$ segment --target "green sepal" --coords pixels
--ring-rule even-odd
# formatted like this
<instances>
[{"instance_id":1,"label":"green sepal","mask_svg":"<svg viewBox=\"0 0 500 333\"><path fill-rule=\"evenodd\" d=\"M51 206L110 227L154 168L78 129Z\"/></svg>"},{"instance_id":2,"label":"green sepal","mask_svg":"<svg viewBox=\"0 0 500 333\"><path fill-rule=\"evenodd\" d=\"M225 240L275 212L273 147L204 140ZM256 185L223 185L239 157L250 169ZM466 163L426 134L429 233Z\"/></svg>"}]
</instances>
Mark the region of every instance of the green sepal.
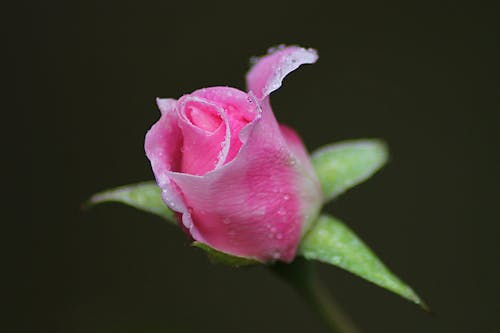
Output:
<instances>
[{"instance_id":1,"label":"green sepal","mask_svg":"<svg viewBox=\"0 0 500 333\"><path fill-rule=\"evenodd\" d=\"M252 259L230 255L220 251L216 250L205 244L195 241L192 244L192 245L205 251L212 262L220 264L223 264L234 267L239 267L252 265L261 264L259 261Z\"/></svg>"},{"instance_id":2,"label":"green sepal","mask_svg":"<svg viewBox=\"0 0 500 333\"><path fill-rule=\"evenodd\" d=\"M387 162L388 156L388 150L386 145L383 141L376 139L362 139L345 141L325 146L312 153L311 158L325 198L325 202L330 200L369 178Z\"/></svg>"},{"instance_id":3,"label":"green sepal","mask_svg":"<svg viewBox=\"0 0 500 333\"><path fill-rule=\"evenodd\" d=\"M131 206L137 209L151 213L160 216L168 221L177 225L176 219L173 212L166 206L161 197L161 190L153 180L139 183L127 185L100 192L94 195L87 201L86 206L90 207L101 203L112 202L116 202Z\"/></svg>"},{"instance_id":4,"label":"green sepal","mask_svg":"<svg viewBox=\"0 0 500 333\"><path fill-rule=\"evenodd\" d=\"M412 289L389 270L352 230L339 220L331 216L326 215L322 215L301 241L298 251L298 254L310 260L316 260L336 266L348 271L379 286L395 293L418 305L427 310L427 306Z\"/></svg>"}]
</instances>

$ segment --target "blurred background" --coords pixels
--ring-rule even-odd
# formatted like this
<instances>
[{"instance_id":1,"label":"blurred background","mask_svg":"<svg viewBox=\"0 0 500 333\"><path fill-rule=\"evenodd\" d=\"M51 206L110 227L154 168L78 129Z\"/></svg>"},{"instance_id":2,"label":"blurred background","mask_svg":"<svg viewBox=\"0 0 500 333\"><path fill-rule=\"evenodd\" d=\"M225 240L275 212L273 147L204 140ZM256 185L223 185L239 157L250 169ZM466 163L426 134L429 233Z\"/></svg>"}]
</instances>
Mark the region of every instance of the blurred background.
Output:
<instances>
[{"instance_id":1,"label":"blurred background","mask_svg":"<svg viewBox=\"0 0 500 333\"><path fill-rule=\"evenodd\" d=\"M388 2L308 1L301 3L214 1L26 1L17 3L15 15L9 17L17 25L5 41L9 69L14 70L14 113L21 118L18 123L4 125L19 146L11 158L27 169L26 185L11 195L21 198L30 195L29 210L21 199L16 222L23 238L5 254L14 266L12 284L7 285L14 297L5 299L10 311L4 332L132 333L203 332L326 332L314 313L284 284L263 268L235 269L211 264L201 252L189 247L185 234L158 218L124 206L108 205L83 212L80 204L98 190L153 178L143 147L144 132L158 119L155 97L177 97L201 87L225 85L243 88L250 57L264 54L268 47L283 43L317 48L320 56L317 64L300 68L286 79L284 86L271 97L277 119L297 129L310 150L332 142L351 138L380 137L390 143L391 162L373 178L327 206L325 210L345 220L372 248L391 269L416 289L438 315L432 316L400 298L336 268L318 265L323 281L364 332L499 332L500 228L498 214L499 126L499 11L475 1L465 5L450 1L411 2Z\"/></svg>"}]
</instances>

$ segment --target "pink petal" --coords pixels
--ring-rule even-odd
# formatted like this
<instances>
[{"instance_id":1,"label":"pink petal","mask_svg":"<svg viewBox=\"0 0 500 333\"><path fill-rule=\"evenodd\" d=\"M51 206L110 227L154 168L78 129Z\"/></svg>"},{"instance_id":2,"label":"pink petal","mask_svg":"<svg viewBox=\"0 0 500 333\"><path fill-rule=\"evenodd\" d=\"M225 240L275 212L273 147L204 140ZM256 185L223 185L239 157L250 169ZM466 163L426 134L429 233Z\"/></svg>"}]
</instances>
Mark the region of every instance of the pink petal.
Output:
<instances>
[{"instance_id":1,"label":"pink petal","mask_svg":"<svg viewBox=\"0 0 500 333\"><path fill-rule=\"evenodd\" d=\"M145 143L145 148L146 154L150 161L157 183L162 190L162 196L168 207L175 211L183 213L188 213L181 194L176 184L171 181L170 176L170 172L180 170L182 139L181 131L178 125L178 118L175 111L176 101L172 99L157 99L158 106L162 114L160 118L146 134ZM189 214L186 214L186 220L189 220Z\"/></svg>"},{"instance_id":2,"label":"pink petal","mask_svg":"<svg viewBox=\"0 0 500 333\"><path fill-rule=\"evenodd\" d=\"M299 174L299 163L289 148L271 111L264 110L260 117L243 129L240 137L244 142L240 152L233 161L201 177L180 173L172 172L171 176L182 192L190 219L193 238L225 253L252 258L262 261L276 260L289 261L293 260L302 230L302 223L307 217L303 211L299 192L303 187L303 176Z\"/></svg>"},{"instance_id":3,"label":"pink petal","mask_svg":"<svg viewBox=\"0 0 500 333\"><path fill-rule=\"evenodd\" d=\"M191 96L199 97L208 100L222 108L226 118L227 116L230 131L229 144L229 149L225 158L222 162L227 163L233 159L239 151L242 145L239 135L242 128L255 119L257 112L257 108L255 104L251 102L247 94L237 89L229 87L211 87L198 90L192 93Z\"/></svg>"},{"instance_id":4,"label":"pink petal","mask_svg":"<svg viewBox=\"0 0 500 333\"><path fill-rule=\"evenodd\" d=\"M174 110L177 103L177 100L168 98L164 99L157 98L156 100L158 108L159 108L161 113L163 114L164 113L169 112Z\"/></svg>"},{"instance_id":5,"label":"pink petal","mask_svg":"<svg viewBox=\"0 0 500 333\"><path fill-rule=\"evenodd\" d=\"M291 151L295 156L296 158L300 160L302 164L308 166L312 166L310 162L309 155L306 149L304 144L298 134L291 128L285 125L280 124L280 128L281 132L285 139Z\"/></svg>"},{"instance_id":6,"label":"pink petal","mask_svg":"<svg viewBox=\"0 0 500 333\"><path fill-rule=\"evenodd\" d=\"M150 160L155 175L160 186L167 181L168 176L166 171L176 171L180 170L180 163L182 139L181 133L178 125L177 116L175 112L176 101L172 99L157 99L157 103L162 113L160 118L152 127L146 135L145 144L145 150L147 155Z\"/></svg>"},{"instance_id":7,"label":"pink petal","mask_svg":"<svg viewBox=\"0 0 500 333\"><path fill-rule=\"evenodd\" d=\"M229 125L227 117L223 109L219 106L211 101L191 95L186 95L180 99L177 106L179 119L179 126L181 130L183 139L182 150L182 158L181 167L178 171L195 175L202 175L223 164L228 152L230 136Z\"/></svg>"},{"instance_id":8,"label":"pink petal","mask_svg":"<svg viewBox=\"0 0 500 333\"><path fill-rule=\"evenodd\" d=\"M213 133L220 126L223 121L221 117L217 112L213 112L213 109L205 107L201 109L196 107L191 109L190 108L190 112L186 114L192 124L197 127L210 133Z\"/></svg>"},{"instance_id":9,"label":"pink petal","mask_svg":"<svg viewBox=\"0 0 500 333\"><path fill-rule=\"evenodd\" d=\"M281 132L285 139L291 152L297 158L297 168L302 176L301 181L301 188L299 192L301 206L301 210L306 218L302 226L302 234L304 234L308 229L315 216L320 208L322 200L321 198L322 194L319 182L315 171L312 165L306 148L301 139L295 131L289 127L284 125L280 125Z\"/></svg>"},{"instance_id":10,"label":"pink petal","mask_svg":"<svg viewBox=\"0 0 500 333\"><path fill-rule=\"evenodd\" d=\"M281 46L277 48L268 50L268 54L258 60L248 73L246 78L248 90L254 93L258 99L263 99L280 87L285 76L296 69L303 64L312 64L318 59L317 52L313 49L306 49L296 46Z\"/></svg>"}]
</instances>

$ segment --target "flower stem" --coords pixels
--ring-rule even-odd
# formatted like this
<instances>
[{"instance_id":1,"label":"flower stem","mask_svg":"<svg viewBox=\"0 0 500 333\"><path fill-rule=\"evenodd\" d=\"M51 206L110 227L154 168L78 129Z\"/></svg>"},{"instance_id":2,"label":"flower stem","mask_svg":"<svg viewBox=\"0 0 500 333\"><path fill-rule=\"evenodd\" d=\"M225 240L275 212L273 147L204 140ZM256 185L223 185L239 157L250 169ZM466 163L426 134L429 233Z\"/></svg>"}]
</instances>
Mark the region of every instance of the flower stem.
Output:
<instances>
[{"instance_id":1,"label":"flower stem","mask_svg":"<svg viewBox=\"0 0 500 333\"><path fill-rule=\"evenodd\" d=\"M270 267L273 272L292 286L295 290L309 305L321 317L323 321L332 333L360 333L352 321L343 311L331 296L329 296L327 290L320 282L315 275L313 263L299 257L290 264L281 263L277 263Z\"/></svg>"}]
</instances>

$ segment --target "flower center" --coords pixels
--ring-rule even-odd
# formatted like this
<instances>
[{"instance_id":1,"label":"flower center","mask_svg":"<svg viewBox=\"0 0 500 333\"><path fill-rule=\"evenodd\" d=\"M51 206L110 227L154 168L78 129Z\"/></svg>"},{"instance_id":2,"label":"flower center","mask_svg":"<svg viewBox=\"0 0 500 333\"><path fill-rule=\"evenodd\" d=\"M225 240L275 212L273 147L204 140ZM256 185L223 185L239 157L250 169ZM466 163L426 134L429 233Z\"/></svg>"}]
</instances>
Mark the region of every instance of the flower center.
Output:
<instances>
[{"instance_id":1,"label":"flower center","mask_svg":"<svg viewBox=\"0 0 500 333\"><path fill-rule=\"evenodd\" d=\"M223 120L218 113L214 108L208 105L194 102L195 103L189 103L186 108L185 114L188 119L193 125L209 132L213 132L219 127Z\"/></svg>"}]
</instances>

